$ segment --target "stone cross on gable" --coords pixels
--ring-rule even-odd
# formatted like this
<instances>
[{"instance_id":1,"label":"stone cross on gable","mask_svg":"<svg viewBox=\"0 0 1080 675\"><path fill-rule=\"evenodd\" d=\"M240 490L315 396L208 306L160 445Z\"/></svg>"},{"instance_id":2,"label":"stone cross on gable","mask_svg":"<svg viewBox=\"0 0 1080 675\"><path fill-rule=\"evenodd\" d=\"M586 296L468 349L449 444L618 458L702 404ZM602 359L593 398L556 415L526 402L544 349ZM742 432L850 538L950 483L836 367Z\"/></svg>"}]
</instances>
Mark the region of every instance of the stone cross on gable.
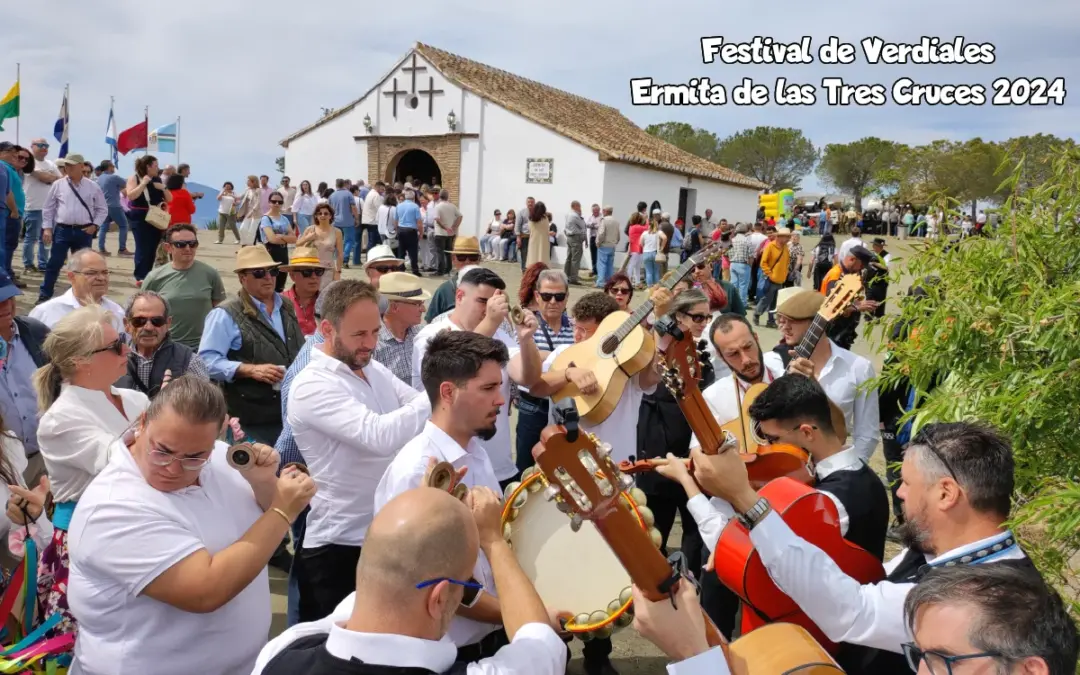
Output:
<instances>
[{"instance_id":1,"label":"stone cross on gable","mask_svg":"<svg viewBox=\"0 0 1080 675\"><path fill-rule=\"evenodd\" d=\"M434 95L439 94L443 94L444 90L436 90L434 87L434 78L429 75L429 84L428 89L419 91L420 94L425 95L429 98L429 118L433 118L433 107Z\"/></svg>"},{"instance_id":2,"label":"stone cross on gable","mask_svg":"<svg viewBox=\"0 0 1080 675\"><path fill-rule=\"evenodd\" d=\"M411 77L411 93L417 93L417 84L416 80L417 72L426 72L427 68L424 66L417 66L417 55L414 50L411 56L411 66L405 66L400 69L404 72L410 73Z\"/></svg>"},{"instance_id":3,"label":"stone cross on gable","mask_svg":"<svg viewBox=\"0 0 1080 675\"><path fill-rule=\"evenodd\" d=\"M393 103L393 116L396 120L397 114L397 107L399 94L401 96L407 96L409 92L398 89L398 82L396 76L393 80L393 90L388 92L384 92L384 96L392 97Z\"/></svg>"}]
</instances>

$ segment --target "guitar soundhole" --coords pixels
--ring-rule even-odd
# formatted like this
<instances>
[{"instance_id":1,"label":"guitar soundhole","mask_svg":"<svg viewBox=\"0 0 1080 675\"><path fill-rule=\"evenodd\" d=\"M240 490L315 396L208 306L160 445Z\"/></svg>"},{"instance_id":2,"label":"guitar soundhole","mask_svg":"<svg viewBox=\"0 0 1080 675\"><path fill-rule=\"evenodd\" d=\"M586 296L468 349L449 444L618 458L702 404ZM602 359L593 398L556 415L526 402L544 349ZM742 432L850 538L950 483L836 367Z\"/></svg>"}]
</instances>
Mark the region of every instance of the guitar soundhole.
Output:
<instances>
[{"instance_id":1,"label":"guitar soundhole","mask_svg":"<svg viewBox=\"0 0 1080 675\"><path fill-rule=\"evenodd\" d=\"M620 343L619 339L614 335L610 335L605 338L601 344L602 352L606 355L611 355L616 351Z\"/></svg>"}]
</instances>

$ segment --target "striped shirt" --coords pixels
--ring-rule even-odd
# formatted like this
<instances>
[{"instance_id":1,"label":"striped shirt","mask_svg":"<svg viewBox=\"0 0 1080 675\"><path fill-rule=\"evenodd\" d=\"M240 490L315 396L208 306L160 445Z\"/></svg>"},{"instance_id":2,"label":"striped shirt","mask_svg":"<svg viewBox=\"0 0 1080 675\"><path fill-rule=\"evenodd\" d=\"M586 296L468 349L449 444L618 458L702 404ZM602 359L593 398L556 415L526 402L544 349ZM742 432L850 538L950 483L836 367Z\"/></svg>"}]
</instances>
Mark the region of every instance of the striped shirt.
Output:
<instances>
[{"instance_id":1,"label":"striped shirt","mask_svg":"<svg viewBox=\"0 0 1080 675\"><path fill-rule=\"evenodd\" d=\"M728 258L731 263L741 263L748 264L751 256L750 243L749 237L745 234L737 234L732 240L731 246L728 252Z\"/></svg>"},{"instance_id":2,"label":"striped shirt","mask_svg":"<svg viewBox=\"0 0 1080 675\"><path fill-rule=\"evenodd\" d=\"M564 312L561 318L561 323L559 331L554 333L550 331L549 327L538 311L533 312L540 326L534 335L534 339L538 348L553 353L560 345L571 345L575 343L573 325L568 315ZM528 388L519 385L519 390L528 393Z\"/></svg>"},{"instance_id":3,"label":"striped shirt","mask_svg":"<svg viewBox=\"0 0 1080 675\"><path fill-rule=\"evenodd\" d=\"M404 340L398 340L384 323L379 332L378 343L373 353L373 359L386 367L399 379L411 386L412 376L412 359L414 338L423 326L418 324L407 329Z\"/></svg>"}]
</instances>

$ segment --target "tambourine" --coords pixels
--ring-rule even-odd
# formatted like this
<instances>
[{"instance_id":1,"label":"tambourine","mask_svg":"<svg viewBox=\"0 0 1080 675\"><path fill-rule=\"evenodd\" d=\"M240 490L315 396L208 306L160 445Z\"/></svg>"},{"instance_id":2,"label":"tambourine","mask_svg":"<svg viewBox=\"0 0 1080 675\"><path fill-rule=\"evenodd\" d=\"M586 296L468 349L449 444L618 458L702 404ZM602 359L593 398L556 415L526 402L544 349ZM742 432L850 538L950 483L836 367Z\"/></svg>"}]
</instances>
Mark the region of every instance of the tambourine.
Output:
<instances>
[{"instance_id":1,"label":"tambourine","mask_svg":"<svg viewBox=\"0 0 1080 675\"><path fill-rule=\"evenodd\" d=\"M448 492L458 499L462 500L468 495L468 486L460 482L456 482L457 473L454 467L448 462L440 462L433 467L428 477L427 486Z\"/></svg>"},{"instance_id":2,"label":"tambourine","mask_svg":"<svg viewBox=\"0 0 1080 675\"><path fill-rule=\"evenodd\" d=\"M257 453L252 443L243 442L230 446L227 452L227 461L230 466L240 471L247 471L255 465Z\"/></svg>"}]
</instances>

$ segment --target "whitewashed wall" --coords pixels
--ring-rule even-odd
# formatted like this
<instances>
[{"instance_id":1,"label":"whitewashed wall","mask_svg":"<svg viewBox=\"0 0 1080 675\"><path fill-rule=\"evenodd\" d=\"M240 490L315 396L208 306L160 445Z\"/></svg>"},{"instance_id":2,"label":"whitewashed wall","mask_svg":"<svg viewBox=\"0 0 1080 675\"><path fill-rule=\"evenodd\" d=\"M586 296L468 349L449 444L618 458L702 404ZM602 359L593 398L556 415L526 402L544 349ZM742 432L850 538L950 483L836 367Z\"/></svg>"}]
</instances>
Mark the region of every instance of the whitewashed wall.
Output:
<instances>
[{"instance_id":1,"label":"whitewashed wall","mask_svg":"<svg viewBox=\"0 0 1080 675\"><path fill-rule=\"evenodd\" d=\"M313 189L323 180L331 186L336 178L362 179L366 177L368 157L366 141L355 141L356 128L363 129L362 114L357 119L353 110L320 126L291 142L285 150L285 171L295 186L305 179L311 182Z\"/></svg>"}]
</instances>

